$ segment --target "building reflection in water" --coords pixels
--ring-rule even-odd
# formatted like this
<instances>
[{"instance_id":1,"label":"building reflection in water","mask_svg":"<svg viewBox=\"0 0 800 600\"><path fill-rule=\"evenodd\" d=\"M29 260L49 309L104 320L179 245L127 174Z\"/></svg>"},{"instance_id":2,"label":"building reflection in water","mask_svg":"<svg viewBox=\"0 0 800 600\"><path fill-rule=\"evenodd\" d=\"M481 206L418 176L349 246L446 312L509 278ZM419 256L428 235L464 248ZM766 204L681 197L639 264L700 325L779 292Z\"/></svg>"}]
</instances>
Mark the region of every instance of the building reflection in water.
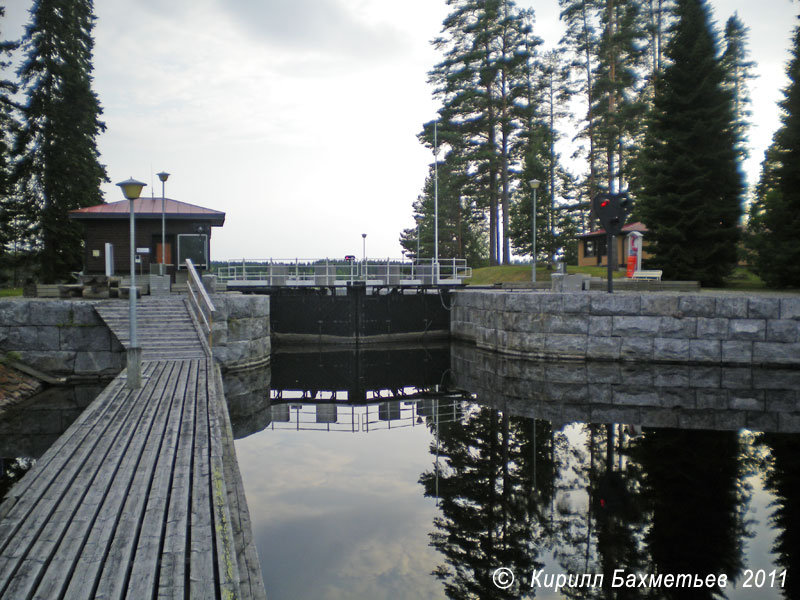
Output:
<instances>
[{"instance_id":1,"label":"building reflection in water","mask_svg":"<svg viewBox=\"0 0 800 600\"><path fill-rule=\"evenodd\" d=\"M500 357L471 348L432 351L313 353L274 357L270 391L259 393L259 426L275 429L345 431L363 434L382 429L428 428L430 465L418 476L424 495L437 503L428 541L440 558L429 568L447 598L567 597L572 598L678 598L753 597L754 589L742 589L748 575L760 570L774 578L755 591L758 598L797 598L792 574L798 555L797 491L800 418L800 373L793 371L653 365L536 363ZM610 588L615 569L630 574L727 575L727 588L658 589ZM602 587L579 586L559 591L529 589L534 568L553 574L604 574ZM492 581L492 573L501 565L520 575L513 587L501 591ZM237 437L254 433L252 427L238 432Z\"/></svg>"}]
</instances>

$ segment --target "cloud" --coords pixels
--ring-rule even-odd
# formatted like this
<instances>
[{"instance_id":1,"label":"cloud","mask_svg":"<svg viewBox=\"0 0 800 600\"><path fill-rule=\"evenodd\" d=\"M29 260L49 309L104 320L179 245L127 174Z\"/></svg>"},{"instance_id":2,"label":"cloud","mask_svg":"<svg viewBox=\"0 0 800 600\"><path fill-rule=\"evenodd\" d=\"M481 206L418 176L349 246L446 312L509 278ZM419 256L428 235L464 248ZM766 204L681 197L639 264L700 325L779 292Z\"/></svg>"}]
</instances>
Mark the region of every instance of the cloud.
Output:
<instances>
[{"instance_id":1,"label":"cloud","mask_svg":"<svg viewBox=\"0 0 800 600\"><path fill-rule=\"evenodd\" d=\"M220 0L222 9L251 36L266 43L289 49L333 56L373 58L398 53L405 44L403 37L398 30L385 23L371 22L358 15L355 8L346 5L340 0L267 0L259 3L248 0Z\"/></svg>"}]
</instances>

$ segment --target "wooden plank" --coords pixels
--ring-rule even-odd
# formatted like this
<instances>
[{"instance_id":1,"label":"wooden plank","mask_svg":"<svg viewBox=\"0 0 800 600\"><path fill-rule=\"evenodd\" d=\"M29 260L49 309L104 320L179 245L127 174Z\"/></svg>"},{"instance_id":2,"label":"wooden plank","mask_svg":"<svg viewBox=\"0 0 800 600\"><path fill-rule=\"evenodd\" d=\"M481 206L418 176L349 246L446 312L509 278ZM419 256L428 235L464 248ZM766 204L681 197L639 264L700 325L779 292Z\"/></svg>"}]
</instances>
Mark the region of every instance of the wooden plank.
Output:
<instances>
[{"instance_id":1,"label":"wooden plank","mask_svg":"<svg viewBox=\"0 0 800 600\"><path fill-rule=\"evenodd\" d=\"M138 438L137 442L141 448L141 454L138 462L121 510L117 512L112 538L104 556L95 593L97 597L110 598L119 598L124 596L131 575L131 571L139 541L139 531L142 526L153 481L158 457L160 440L165 434L168 424L166 416L173 398L185 379L189 366L187 362L176 362L170 383L163 395L163 401L158 417L150 431L144 432Z\"/></svg>"},{"instance_id":2,"label":"wooden plank","mask_svg":"<svg viewBox=\"0 0 800 600\"><path fill-rule=\"evenodd\" d=\"M161 552L161 563L159 575L158 598L183 598L186 588L189 527L189 517L191 502L192 473L194 458L194 440L197 397L196 386L194 390L187 389L187 394L176 455L169 510L167 516L163 548ZM203 368L197 362L194 374L196 382L197 368Z\"/></svg>"},{"instance_id":3,"label":"wooden plank","mask_svg":"<svg viewBox=\"0 0 800 600\"><path fill-rule=\"evenodd\" d=\"M216 393L217 389L213 370L209 375L207 385L209 400L210 457L212 470L212 488L218 568L220 575L220 585L223 597L241 598L239 566L234 532L233 518L231 514L226 479L225 453L221 420L221 401ZM209 365L210 371L215 365Z\"/></svg>"},{"instance_id":4,"label":"wooden plank","mask_svg":"<svg viewBox=\"0 0 800 600\"><path fill-rule=\"evenodd\" d=\"M73 590L69 597L77 597L80 591L86 598L93 587L113 529L114 518L121 509L141 453L134 443L140 431L149 429L156 418L165 387L169 385L174 366L169 363L160 363L150 380L143 388L136 401L142 408L142 413L136 418L129 418L126 423L124 435L117 442L108 458L101 467L90 490L81 503L76 514L62 540L36 592L36 597L47 598L60 597L70 583L77 581L79 591Z\"/></svg>"},{"instance_id":5,"label":"wooden plank","mask_svg":"<svg viewBox=\"0 0 800 600\"><path fill-rule=\"evenodd\" d=\"M17 483L12 490L10 496L16 499L37 485L47 484L39 480L41 476L52 475L56 464L63 464L68 460L77 445L83 442L90 433L91 429L100 418L103 412L111 410L117 410L124 405L124 399L117 395L124 390L125 379L118 377L88 406L66 431L45 453L37 462L34 468ZM143 366L143 377L147 378L154 367Z\"/></svg>"},{"instance_id":6,"label":"wooden plank","mask_svg":"<svg viewBox=\"0 0 800 600\"><path fill-rule=\"evenodd\" d=\"M233 434L225 398L220 367L217 363L213 364L214 402L220 416L219 421L221 430L225 471L225 478L235 543L237 562L239 573L239 587L242 600L266 600L266 596L260 562L252 532L252 527L242 479L237 460Z\"/></svg>"},{"instance_id":7,"label":"wooden plank","mask_svg":"<svg viewBox=\"0 0 800 600\"><path fill-rule=\"evenodd\" d=\"M203 368L198 379L198 391L197 414L195 421L195 456L192 479L192 501L189 532L190 561L189 570L189 598L201 600L216 598L218 581L215 538L214 532L215 524L213 517L211 487L211 476L207 387L205 376L206 372Z\"/></svg>"},{"instance_id":8,"label":"wooden plank","mask_svg":"<svg viewBox=\"0 0 800 600\"><path fill-rule=\"evenodd\" d=\"M78 477L82 469L95 469L107 453L117 436L128 414L137 409L137 403L130 401L131 395L127 389L117 397L122 398L118 411L105 411L92 423L85 423L89 430L83 440L77 440L72 452L63 452L69 457L64 460L52 460L47 474L38 479L36 489L30 488L0 523L0 539L4 540L0 558L0 594L3 592L33 544L41 537L42 542L49 551L58 540L52 529L45 529L51 519L66 519L75 509L75 503L79 502L91 481Z\"/></svg>"},{"instance_id":9,"label":"wooden plank","mask_svg":"<svg viewBox=\"0 0 800 600\"><path fill-rule=\"evenodd\" d=\"M132 598L152 598L158 587L159 563L161 563L167 514L171 498L177 447L182 426L185 406L194 403L194 398L191 392L197 377L197 361L192 361L185 364L180 381L176 387L173 408L170 412L169 422L159 449L158 460L148 495L147 504L133 560L126 596ZM181 580L181 593L184 586Z\"/></svg>"}]
</instances>

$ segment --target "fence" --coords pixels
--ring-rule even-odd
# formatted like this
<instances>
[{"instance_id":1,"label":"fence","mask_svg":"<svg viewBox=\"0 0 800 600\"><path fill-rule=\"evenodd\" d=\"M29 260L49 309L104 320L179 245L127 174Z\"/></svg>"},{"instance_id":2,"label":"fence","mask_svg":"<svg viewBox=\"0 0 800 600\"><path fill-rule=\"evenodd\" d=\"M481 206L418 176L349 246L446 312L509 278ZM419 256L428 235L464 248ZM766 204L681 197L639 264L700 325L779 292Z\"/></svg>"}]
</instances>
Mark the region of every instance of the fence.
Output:
<instances>
[{"instance_id":1,"label":"fence","mask_svg":"<svg viewBox=\"0 0 800 600\"><path fill-rule=\"evenodd\" d=\"M297 259L291 260L257 259L246 259L231 261L217 268L218 278L229 285L256 286L335 286L361 282L374 286L417 285L457 285L472 276L472 271L464 259L440 259L437 264L431 259L422 259L409 262L389 259L381 260L352 261L327 259Z\"/></svg>"}]
</instances>

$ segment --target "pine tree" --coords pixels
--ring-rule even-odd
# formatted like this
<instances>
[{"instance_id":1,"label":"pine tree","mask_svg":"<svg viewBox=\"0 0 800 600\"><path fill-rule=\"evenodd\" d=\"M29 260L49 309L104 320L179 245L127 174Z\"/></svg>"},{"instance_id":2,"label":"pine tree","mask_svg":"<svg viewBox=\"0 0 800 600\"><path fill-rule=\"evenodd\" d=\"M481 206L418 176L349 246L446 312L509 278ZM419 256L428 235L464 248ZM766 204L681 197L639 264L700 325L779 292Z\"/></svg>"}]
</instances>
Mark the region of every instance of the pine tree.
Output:
<instances>
[{"instance_id":1,"label":"pine tree","mask_svg":"<svg viewBox=\"0 0 800 600\"><path fill-rule=\"evenodd\" d=\"M92 55L94 43L92 35L95 20L92 0L35 0L31 12L32 17L22 38L26 58L19 71L20 83L26 97L21 128L15 142L15 154L19 157L16 173L23 210L21 214L32 246L40 249L41 279L47 283L62 278L82 265L81 232L68 219L68 210L102 203L100 183L107 180L105 168L100 164L96 140L106 126L99 120L102 112L97 96L92 90Z\"/></svg>"},{"instance_id":2,"label":"pine tree","mask_svg":"<svg viewBox=\"0 0 800 600\"><path fill-rule=\"evenodd\" d=\"M606 0L601 15L602 35L597 48L598 72L595 81L595 101L590 112L590 118L595 121L595 130L606 157L604 169L607 188L611 191L617 191L626 187L627 160L632 150L632 142L642 125L642 119L645 113L645 105L641 100L640 88L644 86L640 74L646 58L644 41L647 35L642 28L638 2L631 0Z\"/></svg>"},{"instance_id":3,"label":"pine tree","mask_svg":"<svg viewBox=\"0 0 800 600\"><path fill-rule=\"evenodd\" d=\"M515 253L531 255L532 251L532 191L529 181L536 179L542 182L537 191L536 247L538 260L551 261L559 249L565 245L570 234L574 236L574 228L570 226L569 214L562 209L560 200L567 199L568 193L564 184L566 176L555 148L559 135L556 125L557 121L567 116L564 108L570 97L568 85L568 74L563 61L563 55L553 50L540 58L534 50L541 41L531 35L529 57L524 76L526 91L523 102L517 104L518 120L525 125L521 129L514 150L516 161L522 166L513 204L510 237ZM526 17L532 21L532 14L528 13Z\"/></svg>"},{"instance_id":4,"label":"pine tree","mask_svg":"<svg viewBox=\"0 0 800 600\"><path fill-rule=\"evenodd\" d=\"M665 278L698 280L704 285L720 285L736 264L741 210L742 177L738 165L732 95L725 85L727 74L720 61L708 7L704 0L679 0L676 4L677 23L666 51L670 63L656 84L653 113L650 119L637 177L638 212L649 229L650 250L654 253L653 266L663 270Z\"/></svg>"},{"instance_id":5,"label":"pine tree","mask_svg":"<svg viewBox=\"0 0 800 600\"><path fill-rule=\"evenodd\" d=\"M560 43L570 52L572 58L570 63L574 84L573 92L584 97L587 111L583 126L577 136L587 141L586 158L588 165L588 176L583 187L583 196L587 200L595 196L600 189L598 158L599 148L595 123L590 113L596 101L596 79L598 75L599 62L597 58L597 50L600 40L600 0L559 0L560 16L566 27L566 32Z\"/></svg>"},{"instance_id":6,"label":"pine tree","mask_svg":"<svg viewBox=\"0 0 800 600\"><path fill-rule=\"evenodd\" d=\"M787 70L789 84L784 91L784 98L781 103L782 114L780 127L762 165L761 180L757 189L757 199L750 211L748 246L755 252L754 264L757 274L771 287L800 287L800 237L797 232L800 225L800 26L795 29L791 57Z\"/></svg>"},{"instance_id":7,"label":"pine tree","mask_svg":"<svg viewBox=\"0 0 800 600\"><path fill-rule=\"evenodd\" d=\"M452 155L448 155L438 163L438 173L439 257L466 259L469 265L477 265L485 262L485 220L470 197L461 195L467 176L459 170L458 163L452 159ZM402 231L399 242L407 255L429 261L434 255L435 242L434 169L432 164L423 192L413 204L415 227Z\"/></svg>"},{"instance_id":8,"label":"pine tree","mask_svg":"<svg viewBox=\"0 0 800 600\"><path fill-rule=\"evenodd\" d=\"M442 102L439 119L441 139L448 145L452 161L459 163L459 169L470 174L469 181L465 181L461 196L468 196L483 210L487 211L489 224L489 255L491 264L510 260L509 230L511 199L515 164L512 152L519 129L514 106L517 98L525 92L519 81L527 59L525 24L513 0L447 0L452 10L443 23L443 36L433 41L436 48L443 51L444 57L429 74L429 80L435 87L434 96Z\"/></svg>"}]
</instances>

